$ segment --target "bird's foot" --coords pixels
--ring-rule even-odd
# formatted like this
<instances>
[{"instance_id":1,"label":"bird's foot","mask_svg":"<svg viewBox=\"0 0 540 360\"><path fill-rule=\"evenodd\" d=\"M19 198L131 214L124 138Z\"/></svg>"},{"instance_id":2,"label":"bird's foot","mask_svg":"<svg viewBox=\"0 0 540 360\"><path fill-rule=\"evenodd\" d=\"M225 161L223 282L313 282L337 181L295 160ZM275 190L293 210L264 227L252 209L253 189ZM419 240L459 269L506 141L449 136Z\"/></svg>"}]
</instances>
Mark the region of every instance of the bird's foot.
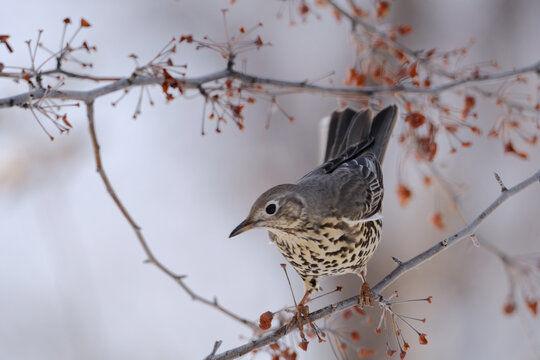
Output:
<instances>
[{"instance_id":1,"label":"bird's foot","mask_svg":"<svg viewBox=\"0 0 540 360\"><path fill-rule=\"evenodd\" d=\"M359 301L359 305L362 307L367 306L371 307L374 306L375 300L375 299L374 295L368 283L364 282L361 287L360 292Z\"/></svg>"},{"instance_id":2,"label":"bird's foot","mask_svg":"<svg viewBox=\"0 0 540 360\"><path fill-rule=\"evenodd\" d=\"M366 280L365 273L366 275L365 270L362 270L359 275L362 279L363 283L360 290L359 301L359 305L362 307L367 306L371 307L374 306L375 300L375 298L373 292L372 292L370 287Z\"/></svg>"},{"instance_id":3,"label":"bird's foot","mask_svg":"<svg viewBox=\"0 0 540 360\"><path fill-rule=\"evenodd\" d=\"M304 330L304 324L306 323L313 331L320 343L326 341L322 338L326 335L323 333L320 334L320 331L311 320L309 316L309 306L305 304L309 301L309 296L311 293L311 291L307 291L302 300L296 306L296 312L291 320L287 326L287 332L291 329L294 324L298 322L298 329L300 334L301 340L299 346L306 351L308 342Z\"/></svg>"}]
</instances>

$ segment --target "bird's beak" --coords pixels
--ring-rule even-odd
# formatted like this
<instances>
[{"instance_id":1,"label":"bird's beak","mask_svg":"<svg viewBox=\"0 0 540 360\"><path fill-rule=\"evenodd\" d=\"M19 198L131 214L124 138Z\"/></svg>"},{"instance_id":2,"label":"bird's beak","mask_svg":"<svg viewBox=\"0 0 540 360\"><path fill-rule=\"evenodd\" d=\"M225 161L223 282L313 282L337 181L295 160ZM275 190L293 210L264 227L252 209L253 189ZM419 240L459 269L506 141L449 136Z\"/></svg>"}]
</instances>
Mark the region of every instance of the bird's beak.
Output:
<instances>
[{"instance_id":1,"label":"bird's beak","mask_svg":"<svg viewBox=\"0 0 540 360\"><path fill-rule=\"evenodd\" d=\"M254 226L254 224L246 219L247 220L242 221L231 233L229 236L229 238L231 238L244 232L253 228Z\"/></svg>"}]
</instances>

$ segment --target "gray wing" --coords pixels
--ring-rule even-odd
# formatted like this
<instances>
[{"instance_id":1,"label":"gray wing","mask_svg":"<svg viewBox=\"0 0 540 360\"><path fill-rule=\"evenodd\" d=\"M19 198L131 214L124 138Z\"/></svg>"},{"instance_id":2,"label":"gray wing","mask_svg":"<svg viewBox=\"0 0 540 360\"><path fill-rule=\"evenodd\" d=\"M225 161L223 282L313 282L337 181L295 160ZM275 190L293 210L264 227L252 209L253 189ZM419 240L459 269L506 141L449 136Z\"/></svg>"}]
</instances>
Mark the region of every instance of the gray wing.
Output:
<instances>
[{"instance_id":1,"label":"gray wing","mask_svg":"<svg viewBox=\"0 0 540 360\"><path fill-rule=\"evenodd\" d=\"M306 201L312 215L319 218L323 218L331 216L346 217L352 220L357 220L370 218L381 210L383 194L383 178L379 162L373 153L368 152L360 156L342 163L330 173L326 173L323 169L308 176L303 177L298 183L298 191Z\"/></svg>"},{"instance_id":2,"label":"gray wing","mask_svg":"<svg viewBox=\"0 0 540 360\"><path fill-rule=\"evenodd\" d=\"M357 220L369 218L381 211L383 195L383 178L381 168L378 160L374 154L368 153L360 157L346 162L342 164L330 174L325 181L327 186L334 189L333 192L337 194L337 200L335 206L336 215L346 217L352 220Z\"/></svg>"},{"instance_id":3,"label":"gray wing","mask_svg":"<svg viewBox=\"0 0 540 360\"><path fill-rule=\"evenodd\" d=\"M331 119L329 129L326 152L326 162L307 174L298 181L302 194L307 201L312 203L311 213L323 217L330 215L342 216L354 220L370 218L381 210L383 194L383 180L381 165L391 134L397 118L397 106L390 106L380 111L372 120L372 113L368 110L358 112L347 108L342 112L333 112Z\"/></svg>"},{"instance_id":4,"label":"gray wing","mask_svg":"<svg viewBox=\"0 0 540 360\"><path fill-rule=\"evenodd\" d=\"M324 163L302 177L299 182L311 177L321 175L325 175L331 173L349 161L353 160L357 157L369 147L373 142L373 138L366 138L359 143L350 147L338 157L330 159Z\"/></svg>"}]
</instances>

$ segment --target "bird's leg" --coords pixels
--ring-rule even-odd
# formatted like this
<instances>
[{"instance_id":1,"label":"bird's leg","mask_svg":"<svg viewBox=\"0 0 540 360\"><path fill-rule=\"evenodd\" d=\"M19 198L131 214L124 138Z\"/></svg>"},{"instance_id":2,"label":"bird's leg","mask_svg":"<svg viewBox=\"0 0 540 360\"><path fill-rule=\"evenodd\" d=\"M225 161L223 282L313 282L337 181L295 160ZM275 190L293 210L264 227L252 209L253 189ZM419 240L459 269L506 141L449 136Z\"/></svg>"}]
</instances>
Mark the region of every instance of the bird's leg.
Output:
<instances>
[{"instance_id":1,"label":"bird's leg","mask_svg":"<svg viewBox=\"0 0 540 360\"><path fill-rule=\"evenodd\" d=\"M366 280L364 271L360 271L360 277L362 278L363 282L362 287L361 285L359 300L359 304L361 307L368 306L373 306L375 301L373 293L369 285Z\"/></svg>"},{"instance_id":2,"label":"bird's leg","mask_svg":"<svg viewBox=\"0 0 540 360\"><path fill-rule=\"evenodd\" d=\"M307 290L304 296L301 301L297 304L295 304L296 308L296 312L295 314L289 323L287 329L288 330L294 325L297 320L298 322L298 327L301 339L303 343L307 342L304 331L304 320L313 330L313 331L318 338L319 342L324 342L325 340L321 338L320 333L319 335L320 330L313 323L309 317L309 306L305 304L310 301L309 296L312 292L312 290ZM322 334L323 338L325 336L323 332Z\"/></svg>"},{"instance_id":3,"label":"bird's leg","mask_svg":"<svg viewBox=\"0 0 540 360\"><path fill-rule=\"evenodd\" d=\"M294 294L286 268L286 264L281 264L286 276L291 292L292 297L296 308L296 312L290 321L286 328L287 332L288 332L297 320L298 324L298 328L302 340L301 347L306 351L308 342L305 336L303 329L303 325L302 316L311 327L317 336L320 342L325 341L319 336L319 331L316 327L311 321L309 317L309 307L305 304L310 301L309 296L313 291L313 289L306 286L307 289L301 301L297 304ZM310 281L310 284L316 289L316 281L312 285ZM323 337L325 336L323 332Z\"/></svg>"},{"instance_id":4,"label":"bird's leg","mask_svg":"<svg viewBox=\"0 0 540 360\"><path fill-rule=\"evenodd\" d=\"M312 322L308 320L309 308L306 304L309 300L309 296L313 290L307 290L304 296L301 301L297 305L295 300L293 296L294 303L295 301L296 312L295 314L289 323L287 327L287 332L294 325L297 320L298 322L298 327L302 341L303 342L307 342L303 329L303 324L302 317L304 317L308 323Z\"/></svg>"},{"instance_id":5,"label":"bird's leg","mask_svg":"<svg viewBox=\"0 0 540 360\"><path fill-rule=\"evenodd\" d=\"M317 337L319 342L319 343L327 341L322 338L326 336L325 333L320 331L311 320L309 316L309 306L305 305L304 305L302 309L303 313L303 316L306 321L310 326Z\"/></svg>"}]
</instances>

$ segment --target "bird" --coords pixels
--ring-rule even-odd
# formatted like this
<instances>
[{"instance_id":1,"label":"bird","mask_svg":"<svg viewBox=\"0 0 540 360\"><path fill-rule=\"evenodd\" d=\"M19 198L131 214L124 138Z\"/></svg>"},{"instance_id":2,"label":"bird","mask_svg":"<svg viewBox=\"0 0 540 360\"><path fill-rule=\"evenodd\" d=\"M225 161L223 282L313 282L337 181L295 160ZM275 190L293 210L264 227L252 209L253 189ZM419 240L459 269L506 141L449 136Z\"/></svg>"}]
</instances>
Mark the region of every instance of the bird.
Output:
<instances>
[{"instance_id":1,"label":"bird","mask_svg":"<svg viewBox=\"0 0 540 360\"><path fill-rule=\"evenodd\" d=\"M271 240L302 279L306 293L298 306L298 313L304 310L300 308L308 299L310 294L321 289L319 279L324 276L354 273L363 279L359 298L362 305L373 305L374 297L366 280L366 265L380 242L382 231L383 174L381 167L392 132L398 116L398 107L392 104L374 115L370 109L355 110L351 108L333 112L330 119L324 162L292 184L277 185L262 193L253 204L247 217L231 233L229 237L233 237L253 228L267 229Z\"/></svg>"}]
</instances>

